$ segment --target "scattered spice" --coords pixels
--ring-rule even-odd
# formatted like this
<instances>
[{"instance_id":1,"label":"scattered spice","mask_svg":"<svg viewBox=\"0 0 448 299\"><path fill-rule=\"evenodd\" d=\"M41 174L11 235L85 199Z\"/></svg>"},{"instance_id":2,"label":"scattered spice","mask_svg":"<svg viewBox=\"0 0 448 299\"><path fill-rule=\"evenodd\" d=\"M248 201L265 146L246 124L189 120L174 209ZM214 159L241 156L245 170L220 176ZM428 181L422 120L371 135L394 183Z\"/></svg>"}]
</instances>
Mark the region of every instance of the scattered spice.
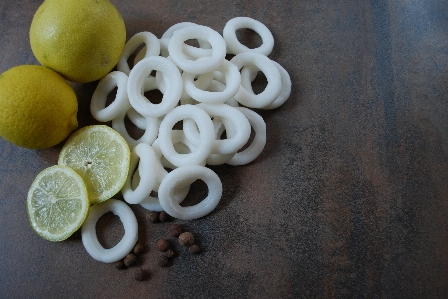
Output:
<instances>
[{"instance_id":1,"label":"scattered spice","mask_svg":"<svg viewBox=\"0 0 448 299\"><path fill-rule=\"evenodd\" d=\"M166 239L159 239L157 242L157 247L159 250L160 251L164 252L168 250L169 248L170 250L170 242Z\"/></svg>"},{"instance_id":2,"label":"scattered spice","mask_svg":"<svg viewBox=\"0 0 448 299\"><path fill-rule=\"evenodd\" d=\"M163 212L160 212L159 217L159 221L162 222L166 222L170 220L170 218L169 213L168 215L165 211L161 211Z\"/></svg>"},{"instance_id":3,"label":"scattered spice","mask_svg":"<svg viewBox=\"0 0 448 299\"><path fill-rule=\"evenodd\" d=\"M169 262L169 258L165 255L160 255L158 261L158 265L161 267L165 267L167 266Z\"/></svg>"},{"instance_id":4,"label":"scattered spice","mask_svg":"<svg viewBox=\"0 0 448 299\"><path fill-rule=\"evenodd\" d=\"M147 217L148 221L153 222L151 223L155 223L159 221L159 214L158 212L154 212L152 211L148 213Z\"/></svg>"},{"instance_id":5,"label":"scattered spice","mask_svg":"<svg viewBox=\"0 0 448 299\"><path fill-rule=\"evenodd\" d=\"M169 258L173 258L175 255L175 251L172 249L170 249L166 251L166 256Z\"/></svg>"},{"instance_id":6,"label":"scattered spice","mask_svg":"<svg viewBox=\"0 0 448 299\"><path fill-rule=\"evenodd\" d=\"M133 251L133 253L136 255L138 255L144 252L144 245L140 243L138 243L134 246Z\"/></svg>"},{"instance_id":7,"label":"scattered spice","mask_svg":"<svg viewBox=\"0 0 448 299\"><path fill-rule=\"evenodd\" d=\"M182 229L180 225L176 224L172 224L169 228L168 230L171 237L180 237L178 236L182 233Z\"/></svg>"},{"instance_id":8,"label":"scattered spice","mask_svg":"<svg viewBox=\"0 0 448 299\"><path fill-rule=\"evenodd\" d=\"M115 268L119 270L121 270L125 268L125 265L123 260L118 260L120 261L116 261L114 264Z\"/></svg>"},{"instance_id":9,"label":"scattered spice","mask_svg":"<svg viewBox=\"0 0 448 299\"><path fill-rule=\"evenodd\" d=\"M193 245L194 243L194 237L192 233L190 232L185 232L179 235L179 242L182 246L186 246Z\"/></svg>"},{"instance_id":10,"label":"scattered spice","mask_svg":"<svg viewBox=\"0 0 448 299\"><path fill-rule=\"evenodd\" d=\"M135 255L131 253L127 255L126 256L124 259L124 264L126 267L130 267L134 266L137 260L137 259L136 255Z\"/></svg>"},{"instance_id":11,"label":"scattered spice","mask_svg":"<svg viewBox=\"0 0 448 299\"><path fill-rule=\"evenodd\" d=\"M147 277L147 271L144 269L140 268L139 270L138 268L134 274L134 276L135 280L140 281L142 281L146 279Z\"/></svg>"},{"instance_id":12,"label":"scattered spice","mask_svg":"<svg viewBox=\"0 0 448 299\"><path fill-rule=\"evenodd\" d=\"M190 253L195 254L199 254L201 252L201 248L196 244L194 244L190 246L189 249Z\"/></svg>"}]
</instances>

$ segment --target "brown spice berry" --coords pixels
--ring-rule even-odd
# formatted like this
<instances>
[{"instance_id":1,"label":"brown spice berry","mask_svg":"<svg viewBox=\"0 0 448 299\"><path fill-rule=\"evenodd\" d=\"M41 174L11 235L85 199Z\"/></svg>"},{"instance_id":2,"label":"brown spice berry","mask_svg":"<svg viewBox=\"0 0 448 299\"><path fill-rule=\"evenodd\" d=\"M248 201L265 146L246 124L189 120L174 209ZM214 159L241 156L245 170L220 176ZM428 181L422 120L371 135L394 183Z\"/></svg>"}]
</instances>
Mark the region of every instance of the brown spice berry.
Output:
<instances>
[{"instance_id":1,"label":"brown spice berry","mask_svg":"<svg viewBox=\"0 0 448 299\"><path fill-rule=\"evenodd\" d=\"M195 254L199 254L201 250L201 248L196 244L194 244L190 246L189 249L190 253Z\"/></svg>"},{"instance_id":2,"label":"brown spice berry","mask_svg":"<svg viewBox=\"0 0 448 299\"><path fill-rule=\"evenodd\" d=\"M143 254L144 249L144 245L140 243L138 243L134 246L133 251L133 253L137 255L141 254L142 252Z\"/></svg>"},{"instance_id":3,"label":"brown spice berry","mask_svg":"<svg viewBox=\"0 0 448 299\"><path fill-rule=\"evenodd\" d=\"M168 250L170 248L170 244L168 240L166 239L159 239L157 242L157 247L159 250L160 251L164 252Z\"/></svg>"},{"instance_id":4,"label":"brown spice berry","mask_svg":"<svg viewBox=\"0 0 448 299\"><path fill-rule=\"evenodd\" d=\"M162 255L159 257L158 264L160 267L165 267L167 266L169 262L169 258L165 255Z\"/></svg>"},{"instance_id":5,"label":"brown spice berry","mask_svg":"<svg viewBox=\"0 0 448 299\"><path fill-rule=\"evenodd\" d=\"M126 267L130 267L134 266L137 260L137 257L133 254L131 253L127 255L126 256L124 259L124 264Z\"/></svg>"},{"instance_id":6,"label":"brown spice berry","mask_svg":"<svg viewBox=\"0 0 448 299\"><path fill-rule=\"evenodd\" d=\"M194 237L192 233L190 232L185 232L179 235L179 243L184 246L188 246L194 244Z\"/></svg>"},{"instance_id":7,"label":"brown spice berry","mask_svg":"<svg viewBox=\"0 0 448 299\"><path fill-rule=\"evenodd\" d=\"M159 221L161 222L165 222L169 221L170 218L169 213L168 215L165 211L161 211L163 212L160 212L159 217Z\"/></svg>"},{"instance_id":8,"label":"brown spice berry","mask_svg":"<svg viewBox=\"0 0 448 299\"><path fill-rule=\"evenodd\" d=\"M182 233L182 229L181 226L177 224L174 224L170 226L168 230L171 237L180 237L178 236Z\"/></svg>"},{"instance_id":9,"label":"brown spice berry","mask_svg":"<svg viewBox=\"0 0 448 299\"><path fill-rule=\"evenodd\" d=\"M153 222L151 223L155 223L159 221L159 213L157 212L150 212L147 216L148 221Z\"/></svg>"},{"instance_id":10,"label":"brown spice berry","mask_svg":"<svg viewBox=\"0 0 448 299\"><path fill-rule=\"evenodd\" d=\"M123 260L120 260L116 262L115 261L114 265L116 269L121 270L125 268L125 265Z\"/></svg>"},{"instance_id":11,"label":"brown spice berry","mask_svg":"<svg viewBox=\"0 0 448 299\"><path fill-rule=\"evenodd\" d=\"M173 258L175 255L175 251L173 249L169 249L168 251L167 249L166 256L169 258Z\"/></svg>"},{"instance_id":12,"label":"brown spice berry","mask_svg":"<svg viewBox=\"0 0 448 299\"><path fill-rule=\"evenodd\" d=\"M140 269L142 268L138 269L137 270L134 274L134 278L138 281L142 281L146 279L147 277L147 271L144 269Z\"/></svg>"}]
</instances>

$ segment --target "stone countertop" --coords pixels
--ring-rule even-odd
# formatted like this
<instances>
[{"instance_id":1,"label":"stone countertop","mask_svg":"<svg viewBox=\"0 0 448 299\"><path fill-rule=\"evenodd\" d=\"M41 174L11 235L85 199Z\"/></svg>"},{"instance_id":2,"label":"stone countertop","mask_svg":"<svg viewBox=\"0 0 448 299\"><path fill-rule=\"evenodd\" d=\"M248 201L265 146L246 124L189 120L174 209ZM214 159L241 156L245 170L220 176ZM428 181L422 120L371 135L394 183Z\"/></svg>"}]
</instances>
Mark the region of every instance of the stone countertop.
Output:
<instances>
[{"instance_id":1,"label":"stone countertop","mask_svg":"<svg viewBox=\"0 0 448 299\"><path fill-rule=\"evenodd\" d=\"M132 205L139 223L139 240L147 246L135 267L118 271L112 265L98 262L87 254L78 231L66 241L55 243L43 240L33 232L28 222L25 205L28 188L40 170L55 164L62 145L43 150L32 150L16 147L0 138L0 298L445 298L448 291L448 7L444 1L377 0L373 1L124 1L112 0L124 18L128 38L141 31L149 31L160 37L171 26L180 22L194 22L220 31L232 17L245 16L259 20L270 29L275 39L274 51L268 56L282 65L291 75L292 92L288 101L277 110L257 111L265 119L267 126L267 144L261 155L249 165L212 167L220 176L224 188L222 200L212 213L198 220L149 224L146 210ZM32 18L41 1L6 1L0 3L0 73L18 64L37 64L30 47L28 33ZM203 250L200 255L192 255L171 239L177 254L168 267L158 268L156 240L168 236L167 228L177 222L195 235ZM124 232L118 217L108 213L98 223L98 234L105 247L116 244ZM79 99L79 127L97 123L89 113L90 99L97 83L72 84ZM151 276L145 281L134 281L134 272L140 268L149 269ZM259 37L244 30L239 37L250 45L259 43ZM208 191L199 183L192 188L191 197L201 197Z\"/></svg>"}]
</instances>

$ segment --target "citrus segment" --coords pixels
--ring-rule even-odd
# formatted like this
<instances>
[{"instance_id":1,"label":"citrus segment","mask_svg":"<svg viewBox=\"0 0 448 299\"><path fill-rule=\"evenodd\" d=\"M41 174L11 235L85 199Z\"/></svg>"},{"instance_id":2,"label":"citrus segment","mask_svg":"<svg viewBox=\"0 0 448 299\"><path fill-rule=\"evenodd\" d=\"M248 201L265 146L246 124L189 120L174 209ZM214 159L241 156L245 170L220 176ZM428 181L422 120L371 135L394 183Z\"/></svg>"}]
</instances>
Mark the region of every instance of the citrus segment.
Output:
<instances>
[{"instance_id":1,"label":"citrus segment","mask_svg":"<svg viewBox=\"0 0 448 299\"><path fill-rule=\"evenodd\" d=\"M125 140L116 131L109 127L104 125L94 125L83 128L72 134L63 147L59 157L58 164L68 166L77 172L85 180L91 203L97 203L109 199L120 191L126 180L129 169L130 161L130 150Z\"/></svg>"},{"instance_id":2,"label":"citrus segment","mask_svg":"<svg viewBox=\"0 0 448 299\"><path fill-rule=\"evenodd\" d=\"M57 165L45 169L37 175L29 190L27 198L27 208L29 220L32 227L36 233L45 239L52 241L60 241L65 240L81 227L88 214L90 206L87 190L81 177L74 171L68 167Z\"/></svg>"}]
</instances>

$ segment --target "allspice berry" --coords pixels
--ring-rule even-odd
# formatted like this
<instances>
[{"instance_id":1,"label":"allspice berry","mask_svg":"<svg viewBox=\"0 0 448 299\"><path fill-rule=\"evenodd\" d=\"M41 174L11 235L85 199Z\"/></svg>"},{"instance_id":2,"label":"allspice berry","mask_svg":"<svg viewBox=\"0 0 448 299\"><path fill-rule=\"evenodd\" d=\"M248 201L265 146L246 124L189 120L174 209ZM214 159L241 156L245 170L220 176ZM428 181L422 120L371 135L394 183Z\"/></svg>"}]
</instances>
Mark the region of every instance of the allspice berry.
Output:
<instances>
[{"instance_id":1,"label":"allspice berry","mask_svg":"<svg viewBox=\"0 0 448 299\"><path fill-rule=\"evenodd\" d=\"M159 221L159 213L157 212L152 212L154 211L150 212L147 216L148 221L153 222L151 223L155 223Z\"/></svg>"},{"instance_id":2,"label":"allspice berry","mask_svg":"<svg viewBox=\"0 0 448 299\"><path fill-rule=\"evenodd\" d=\"M138 268L134 274L134 276L135 280L140 281L142 281L146 279L147 278L147 274L148 274L146 270L141 268L139 270Z\"/></svg>"},{"instance_id":3,"label":"allspice berry","mask_svg":"<svg viewBox=\"0 0 448 299\"><path fill-rule=\"evenodd\" d=\"M158 250L163 252L167 251L170 247L170 244L168 240L166 239L159 239L157 242L157 246Z\"/></svg>"},{"instance_id":4,"label":"allspice berry","mask_svg":"<svg viewBox=\"0 0 448 299\"><path fill-rule=\"evenodd\" d=\"M144 249L144 245L140 243L138 243L134 246L133 251L133 253L137 255L141 254L142 252L143 254Z\"/></svg>"},{"instance_id":5,"label":"allspice berry","mask_svg":"<svg viewBox=\"0 0 448 299\"><path fill-rule=\"evenodd\" d=\"M161 267L165 267L167 266L169 262L169 258L165 255L161 255L158 260L158 265Z\"/></svg>"},{"instance_id":6,"label":"allspice berry","mask_svg":"<svg viewBox=\"0 0 448 299\"><path fill-rule=\"evenodd\" d=\"M134 266L137 261L137 259L136 255L135 255L131 253L127 255L126 256L124 259L124 264L126 267L130 267Z\"/></svg>"},{"instance_id":7,"label":"allspice berry","mask_svg":"<svg viewBox=\"0 0 448 299\"><path fill-rule=\"evenodd\" d=\"M182 229L180 225L176 224L172 224L169 228L168 230L171 237L175 237L173 238L180 237L178 236L182 233Z\"/></svg>"},{"instance_id":8,"label":"allspice berry","mask_svg":"<svg viewBox=\"0 0 448 299\"><path fill-rule=\"evenodd\" d=\"M170 249L166 251L166 256L169 258L173 258L175 255L175 251L172 249Z\"/></svg>"},{"instance_id":9,"label":"allspice berry","mask_svg":"<svg viewBox=\"0 0 448 299\"><path fill-rule=\"evenodd\" d=\"M192 233L190 232L185 232L179 235L179 243L183 246L188 246L194 244L194 237Z\"/></svg>"},{"instance_id":10,"label":"allspice berry","mask_svg":"<svg viewBox=\"0 0 448 299\"><path fill-rule=\"evenodd\" d=\"M159 217L159 221L161 222L165 222L169 221L170 217L171 216L164 211L162 211L161 213L160 211Z\"/></svg>"},{"instance_id":11,"label":"allspice berry","mask_svg":"<svg viewBox=\"0 0 448 299\"><path fill-rule=\"evenodd\" d=\"M121 270L125 268L125 265L123 260L118 260L120 261L116 261L114 264L115 268L119 270Z\"/></svg>"},{"instance_id":12,"label":"allspice berry","mask_svg":"<svg viewBox=\"0 0 448 299\"><path fill-rule=\"evenodd\" d=\"M199 254L201 252L201 248L196 244L194 244L190 246L189 249L190 253L195 254Z\"/></svg>"}]
</instances>

